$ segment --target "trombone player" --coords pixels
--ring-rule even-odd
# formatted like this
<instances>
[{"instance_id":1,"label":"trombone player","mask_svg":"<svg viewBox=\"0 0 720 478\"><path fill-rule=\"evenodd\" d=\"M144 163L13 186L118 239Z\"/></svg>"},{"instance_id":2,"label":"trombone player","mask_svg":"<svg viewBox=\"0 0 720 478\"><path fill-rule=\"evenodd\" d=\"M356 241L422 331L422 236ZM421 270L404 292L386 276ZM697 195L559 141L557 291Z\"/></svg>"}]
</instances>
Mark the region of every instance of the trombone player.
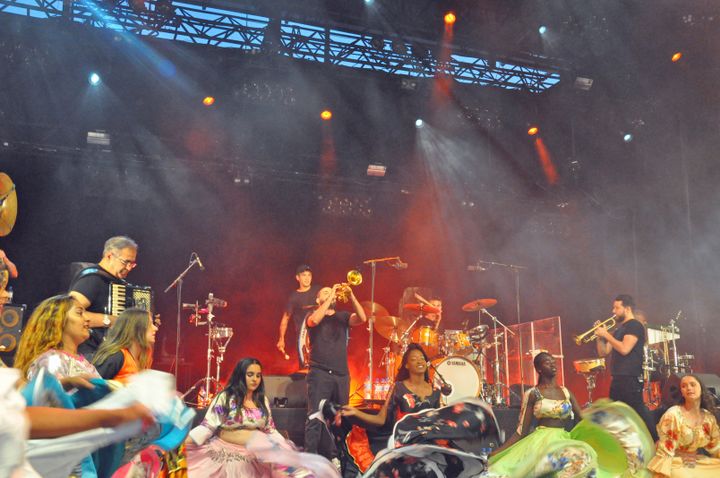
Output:
<instances>
[{"instance_id":1,"label":"trombone player","mask_svg":"<svg viewBox=\"0 0 720 478\"><path fill-rule=\"evenodd\" d=\"M597 344L597 351L599 356L604 357L610 355L610 369L612 377L609 396L613 400L621 401L627 404L637 412L646 424L654 439L657 440L655 425L643 401L643 365L645 337L645 329L642 323L635 318L634 312L635 304L633 298L626 294L621 294L614 299L612 311L619 325L612 333L602 324L596 326L594 334L598 337Z\"/></svg>"}]
</instances>

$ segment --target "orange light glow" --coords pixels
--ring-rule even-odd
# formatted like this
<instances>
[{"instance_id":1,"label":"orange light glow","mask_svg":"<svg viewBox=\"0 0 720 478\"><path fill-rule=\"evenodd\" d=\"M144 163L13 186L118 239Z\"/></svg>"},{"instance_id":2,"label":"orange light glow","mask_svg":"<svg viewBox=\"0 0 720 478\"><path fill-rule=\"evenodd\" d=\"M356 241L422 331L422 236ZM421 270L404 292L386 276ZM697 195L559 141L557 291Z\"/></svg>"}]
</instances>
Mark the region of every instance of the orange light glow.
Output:
<instances>
[{"instance_id":1,"label":"orange light glow","mask_svg":"<svg viewBox=\"0 0 720 478\"><path fill-rule=\"evenodd\" d=\"M676 62L679 61L682 57L682 52L677 52L672 55L671 60L672 62Z\"/></svg>"},{"instance_id":2,"label":"orange light glow","mask_svg":"<svg viewBox=\"0 0 720 478\"><path fill-rule=\"evenodd\" d=\"M528 129L527 134L533 136L537 134L539 132L539 128L535 126L533 126Z\"/></svg>"},{"instance_id":3,"label":"orange light glow","mask_svg":"<svg viewBox=\"0 0 720 478\"><path fill-rule=\"evenodd\" d=\"M445 24L450 25L454 24L456 20L456 17L454 13L453 12L449 12L445 14L444 19Z\"/></svg>"},{"instance_id":4,"label":"orange light glow","mask_svg":"<svg viewBox=\"0 0 720 478\"><path fill-rule=\"evenodd\" d=\"M215 102L215 98L211 96L206 96L203 100L203 105L208 106L210 106L214 104Z\"/></svg>"},{"instance_id":5,"label":"orange light glow","mask_svg":"<svg viewBox=\"0 0 720 478\"><path fill-rule=\"evenodd\" d=\"M320 115L321 119L327 121L331 119L332 117L332 112L329 110L323 110Z\"/></svg>"}]
</instances>

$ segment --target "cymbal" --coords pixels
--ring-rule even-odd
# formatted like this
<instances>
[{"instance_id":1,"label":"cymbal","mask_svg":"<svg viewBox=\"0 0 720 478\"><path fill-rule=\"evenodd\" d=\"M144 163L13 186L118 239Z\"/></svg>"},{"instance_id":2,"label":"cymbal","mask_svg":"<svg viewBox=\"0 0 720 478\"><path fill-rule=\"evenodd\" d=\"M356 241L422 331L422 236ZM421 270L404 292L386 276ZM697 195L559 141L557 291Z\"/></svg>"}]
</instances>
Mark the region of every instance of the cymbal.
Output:
<instances>
[{"instance_id":1,"label":"cymbal","mask_svg":"<svg viewBox=\"0 0 720 478\"><path fill-rule=\"evenodd\" d=\"M15 225L17 214L17 195L14 183L8 175L4 173L0 173L0 236L5 236L9 234Z\"/></svg>"},{"instance_id":2,"label":"cymbal","mask_svg":"<svg viewBox=\"0 0 720 478\"><path fill-rule=\"evenodd\" d=\"M477 312L483 309L492 307L497 304L497 300L490 298L486 298L482 299L479 299L469 302L462 306L462 310L466 312Z\"/></svg>"},{"instance_id":3,"label":"cymbal","mask_svg":"<svg viewBox=\"0 0 720 478\"><path fill-rule=\"evenodd\" d=\"M382 317L390 315L388 311L384 306L376 302L368 301L364 301L360 303L360 304L368 317L373 316L378 317Z\"/></svg>"},{"instance_id":4,"label":"cymbal","mask_svg":"<svg viewBox=\"0 0 720 478\"><path fill-rule=\"evenodd\" d=\"M392 316L383 316L375 318L374 328L381 336L389 340L395 340L411 325L401 318ZM397 337L392 337L394 332Z\"/></svg>"},{"instance_id":5,"label":"cymbal","mask_svg":"<svg viewBox=\"0 0 720 478\"><path fill-rule=\"evenodd\" d=\"M420 303L416 304L404 304L403 309L413 312L424 313L439 313L440 309L436 307Z\"/></svg>"}]
</instances>

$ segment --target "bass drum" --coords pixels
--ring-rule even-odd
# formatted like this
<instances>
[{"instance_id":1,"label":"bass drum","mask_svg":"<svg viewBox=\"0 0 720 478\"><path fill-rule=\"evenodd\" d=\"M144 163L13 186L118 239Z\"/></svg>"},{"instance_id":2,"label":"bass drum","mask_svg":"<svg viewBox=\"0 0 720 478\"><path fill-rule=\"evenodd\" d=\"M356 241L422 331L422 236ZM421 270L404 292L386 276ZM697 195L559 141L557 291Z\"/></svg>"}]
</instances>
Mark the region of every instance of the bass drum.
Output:
<instances>
[{"instance_id":1,"label":"bass drum","mask_svg":"<svg viewBox=\"0 0 720 478\"><path fill-rule=\"evenodd\" d=\"M482 385L482 378L478 369L470 360L462 356L448 356L450 357L440 358L432 361L433 366L430 370L431 379L436 387L440 387L442 383L438 376L438 372L448 384L453 388L449 395L441 395L441 404L445 405L464 398L476 398L480 396Z\"/></svg>"}]
</instances>

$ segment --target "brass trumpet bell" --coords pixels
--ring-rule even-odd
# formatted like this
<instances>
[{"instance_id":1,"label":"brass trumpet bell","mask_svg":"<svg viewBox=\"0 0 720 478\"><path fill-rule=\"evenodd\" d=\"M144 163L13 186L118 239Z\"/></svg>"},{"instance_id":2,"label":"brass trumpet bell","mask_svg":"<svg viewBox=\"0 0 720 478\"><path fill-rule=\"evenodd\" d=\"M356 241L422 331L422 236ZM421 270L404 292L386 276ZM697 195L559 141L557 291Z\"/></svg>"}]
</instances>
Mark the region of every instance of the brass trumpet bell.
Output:
<instances>
[{"instance_id":1,"label":"brass trumpet bell","mask_svg":"<svg viewBox=\"0 0 720 478\"><path fill-rule=\"evenodd\" d=\"M346 274L347 282L343 282L337 290L336 293L336 300L344 303L348 302L350 296L351 290L351 286L359 286L362 282L362 274L357 270L351 270Z\"/></svg>"},{"instance_id":2,"label":"brass trumpet bell","mask_svg":"<svg viewBox=\"0 0 720 478\"><path fill-rule=\"evenodd\" d=\"M589 330L581 334L574 337L575 345L580 345L583 343L589 343L597 339L596 331L599 327L603 326L609 330L613 328L616 324L616 316L614 315L601 322L597 323Z\"/></svg>"}]
</instances>

